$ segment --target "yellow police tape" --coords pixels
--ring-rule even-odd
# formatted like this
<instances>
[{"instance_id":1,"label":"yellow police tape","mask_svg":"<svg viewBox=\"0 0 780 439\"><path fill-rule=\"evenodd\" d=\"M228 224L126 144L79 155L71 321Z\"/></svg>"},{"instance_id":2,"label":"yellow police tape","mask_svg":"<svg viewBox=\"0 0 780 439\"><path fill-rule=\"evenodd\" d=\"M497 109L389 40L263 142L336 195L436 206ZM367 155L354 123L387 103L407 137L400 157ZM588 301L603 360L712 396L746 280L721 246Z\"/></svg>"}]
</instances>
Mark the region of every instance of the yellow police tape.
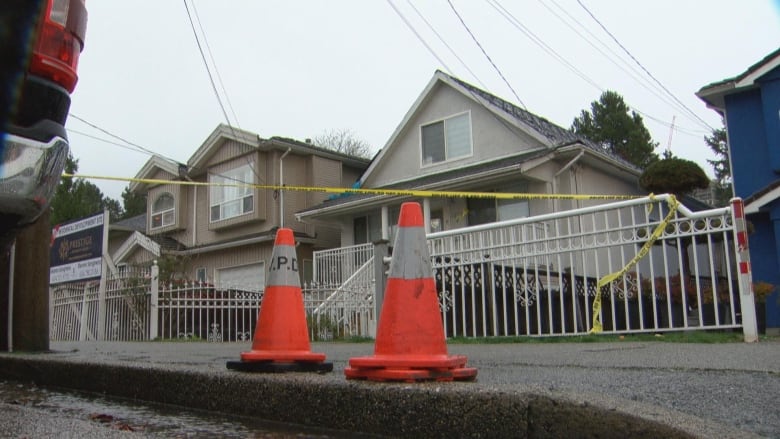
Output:
<instances>
[{"instance_id":1,"label":"yellow police tape","mask_svg":"<svg viewBox=\"0 0 780 439\"><path fill-rule=\"evenodd\" d=\"M639 198L641 196L625 195L592 195L558 194L510 193L486 192L453 191L364 188L324 187L314 186L292 186L268 185L241 183L223 183L188 181L177 181L158 179L148 179L102 176L63 173L62 178L76 178L118 181L165 185L200 186L233 187L249 187L257 189L311 192L321 192L335 194L359 194L405 196L428 198L433 197L466 198L522 199L555 199L578 200L627 200Z\"/></svg>"},{"instance_id":2,"label":"yellow police tape","mask_svg":"<svg viewBox=\"0 0 780 439\"><path fill-rule=\"evenodd\" d=\"M649 251L652 246L663 233L665 229L676 213L679 203L675 196L671 195L667 202L669 208L669 212L663 220L658 225L635 257L630 261L619 271L603 276L597 283L594 302L592 307L593 323L590 333L600 333L604 330L600 319L601 301L601 288L621 277L641 260Z\"/></svg>"},{"instance_id":3,"label":"yellow police tape","mask_svg":"<svg viewBox=\"0 0 780 439\"><path fill-rule=\"evenodd\" d=\"M131 178L62 173L62 178L77 178L132 182L149 184L170 185L196 186L239 187L249 187L257 189L311 192L321 192L341 195L346 194L362 194L418 197L425 198L435 197L468 198L521 199L556 199L579 200L627 200L639 198L641 196L623 195L588 195L566 194L542 194L452 191L358 188L265 185L241 183L223 183ZM679 204L674 196L670 196L668 203L670 212L656 228L648 240L633 259L619 271L605 276L598 281L596 293L593 305L593 324L590 333L599 333L603 331L603 327L599 317L601 308L601 288L623 275L648 253L651 246L661 235L671 220Z\"/></svg>"}]
</instances>

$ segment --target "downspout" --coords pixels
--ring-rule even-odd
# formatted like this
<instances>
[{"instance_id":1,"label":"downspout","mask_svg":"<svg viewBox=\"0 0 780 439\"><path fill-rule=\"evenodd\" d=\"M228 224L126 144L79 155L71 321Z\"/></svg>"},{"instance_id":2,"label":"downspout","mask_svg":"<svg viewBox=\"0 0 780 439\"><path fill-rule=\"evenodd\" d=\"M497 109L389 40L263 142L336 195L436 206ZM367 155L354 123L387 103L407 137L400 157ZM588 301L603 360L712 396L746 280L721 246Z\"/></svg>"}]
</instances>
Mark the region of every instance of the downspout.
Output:
<instances>
[{"instance_id":1,"label":"downspout","mask_svg":"<svg viewBox=\"0 0 780 439\"><path fill-rule=\"evenodd\" d=\"M290 153L292 147L288 147L286 151L285 151L280 158L280 165L279 184L280 188L279 190L280 212L280 228L284 228L284 192L283 188L284 184L283 171L283 161L286 156Z\"/></svg>"},{"instance_id":2,"label":"downspout","mask_svg":"<svg viewBox=\"0 0 780 439\"><path fill-rule=\"evenodd\" d=\"M566 171L571 167L584 155L585 151L580 151L578 155L561 168L559 171L554 174L552 181L552 188L553 194L557 194L558 188L558 183L557 185L558 178L562 173ZM555 199L553 201L553 211L557 213L559 205L558 207L559 200Z\"/></svg>"}]
</instances>

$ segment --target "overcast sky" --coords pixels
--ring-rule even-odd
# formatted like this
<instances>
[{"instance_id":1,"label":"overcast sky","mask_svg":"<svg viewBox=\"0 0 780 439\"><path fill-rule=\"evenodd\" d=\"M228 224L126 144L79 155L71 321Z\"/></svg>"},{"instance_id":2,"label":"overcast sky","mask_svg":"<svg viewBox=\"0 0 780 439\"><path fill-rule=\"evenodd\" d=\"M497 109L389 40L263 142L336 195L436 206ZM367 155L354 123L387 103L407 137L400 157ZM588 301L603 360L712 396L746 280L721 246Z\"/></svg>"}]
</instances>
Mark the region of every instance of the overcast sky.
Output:
<instances>
[{"instance_id":1,"label":"overcast sky","mask_svg":"<svg viewBox=\"0 0 780 439\"><path fill-rule=\"evenodd\" d=\"M721 127L720 118L693 95L701 86L737 75L780 46L780 0L666 0L644 1L590 0L451 0L455 9L502 74L496 71L461 23L447 0L330 0L326 1L186 0L231 124L265 137L313 138L331 129L348 129L377 150L382 147L438 68L565 127L607 88L619 92L630 106L643 113L645 122L661 152L669 145L671 119L676 119L670 147L675 154L696 161L712 176L707 160L713 156L703 140L710 127ZM123 143L80 119L133 143L184 164L217 125L226 122L198 48L183 0L89 0L86 42L79 64L79 82L74 93L68 125L72 150L82 174L134 177L150 155L94 138ZM126 183L93 180L106 195L118 199ZM588 12L642 65L638 66ZM670 98L657 83L675 95Z\"/></svg>"}]
</instances>

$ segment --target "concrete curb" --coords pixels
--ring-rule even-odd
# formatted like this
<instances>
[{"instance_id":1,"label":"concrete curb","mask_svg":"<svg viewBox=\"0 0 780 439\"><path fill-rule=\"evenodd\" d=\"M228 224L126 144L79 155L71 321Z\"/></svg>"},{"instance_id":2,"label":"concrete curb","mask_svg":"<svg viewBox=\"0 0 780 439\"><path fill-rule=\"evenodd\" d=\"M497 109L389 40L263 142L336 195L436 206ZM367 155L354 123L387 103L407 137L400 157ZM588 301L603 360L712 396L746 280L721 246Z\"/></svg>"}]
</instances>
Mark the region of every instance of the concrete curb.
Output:
<instances>
[{"instance_id":1,"label":"concrete curb","mask_svg":"<svg viewBox=\"0 0 780 439\"><path fill-rule=\"evenodd\" d=\"M390 436L418 437L513 437L688 438L694 437L751 438L756 436L694 417L659 408L603 396L550 392L542 389L508 390L478 388L469 383L393 384L349 381L337 382L322 374L249 374L230 371L188 370L157 365L125 364L107 364L57 359L39 355L0 356L0 375L18 381L34 381L37 385L60 387L225 413L258 417L266 420Z\"/></svg>"}]
</instances>

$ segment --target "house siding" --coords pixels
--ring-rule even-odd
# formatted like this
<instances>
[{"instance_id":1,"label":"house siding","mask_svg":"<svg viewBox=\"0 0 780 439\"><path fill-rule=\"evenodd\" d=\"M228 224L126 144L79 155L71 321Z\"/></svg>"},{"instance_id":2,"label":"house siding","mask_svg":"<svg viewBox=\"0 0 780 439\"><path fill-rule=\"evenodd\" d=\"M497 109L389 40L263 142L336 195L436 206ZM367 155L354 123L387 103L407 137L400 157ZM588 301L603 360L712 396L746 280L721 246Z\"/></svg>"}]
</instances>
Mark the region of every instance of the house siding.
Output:
<instances>
[{"instance_id":1,"label":"house siding","mask_svg":"<svg viewBox=\"0 0 780 439\"><path fill-rule=\"evenodd\" d=\"M399 134L391 148L393 154L386 154L383 162L363 184L368 187L380 187L397 182L418 177L421 173L433 173L456 169L528 150L536 149L544 146L541 142L518 130L511 128L486 108L447 85L441 83L434 89L432 97L422 104L414 116ZM422 167L421 158L420 126L468 111L471 117L472 151L471 156Z\"/></svg>"}]
</instances>

